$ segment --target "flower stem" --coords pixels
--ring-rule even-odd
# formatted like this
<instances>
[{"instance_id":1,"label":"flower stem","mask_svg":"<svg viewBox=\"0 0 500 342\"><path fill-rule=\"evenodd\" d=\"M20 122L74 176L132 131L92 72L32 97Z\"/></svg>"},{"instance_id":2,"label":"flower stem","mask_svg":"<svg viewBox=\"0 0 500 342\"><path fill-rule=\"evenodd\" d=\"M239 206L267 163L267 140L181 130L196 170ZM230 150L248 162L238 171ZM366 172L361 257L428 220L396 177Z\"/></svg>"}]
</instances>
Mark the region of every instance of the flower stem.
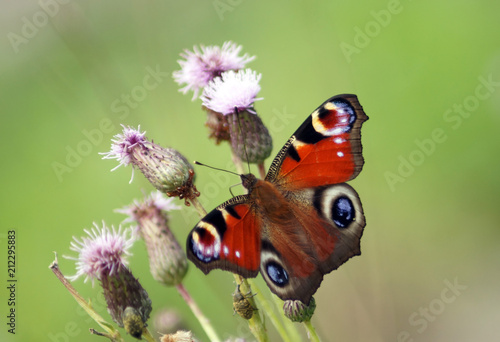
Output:
<instances>
[{"instance_id":1,"label":"flower stem","mask_svg":"<svg viewBox=\"0 0 500 342\"><path fill-rule=\"evenodd\" d=\"M198 197L193 197L195 198L190 198L189 201L197 211L200 217L204 217L207 213L206 211L198 199Z\"/></svg>"},{"instance_id":2,"label":"flower stem","mask_svg":"<svg viewBox=\"0 0 500 342\"><path fill-rule=\"evenodd\" d=\"M308 321L304 321L303 323L307 331L308 336L310 340L310 341L315 342L321 342L321 341L315 330L315 329L312 325L310 320L306 320Z\"/></svg>"},{"instance_id":3,"label":"flower stem","mask_svg":"<svg viewBox=\"0 0 500 342\"><path fill-rule=\"evenodd\" d=\"M69 282L64 276L60 270L58 264L57 253L55 253L55 259L49 267L56 276L66 288L78 303L96 323L100 325L102 329L106 330L106 333L100 333L91 328L91 332L108 338L114 342L122 342L124 341L119 332L113 325L107 322L93 309L92 305L83 298Z\"/></svg>"},{"instance_id":4,"label":"flower stem","mask_svg":"<svg viewBox=\"0 0 500 342\"><path fill-rule=\"evenodd\" d=\"M152 335L147 328L145 328L143 329L142 338L148 342L156 342L155 338Z\"/></svg>"},{"instance_id":5,"label":"flower stem","mask_svg":"<svg viewBox=\"0 0 500 342\"><path fill-rule=\"evenodd\" d=\"M235 165L237 172L237 173L241 174L245 174L246 173L245 170L244 165L240 158L236 155L232 149L231 148L232 156L232 160L234 165Z\"/></svg>"},{"instance_id":6,"label":"flower stem","mask_svg":"<svg viewBox=\"0 0 500 342\"><path fill-rule=\"evenodd\" d=\"M266 174L264 162L262 162L258 164L259 175L261 179L264 179L266 176Z\"/></svg>"},{"instance_id":7,"label":"flower stem","mask_svg":"<svg viewBox=\"0 0 500 342\"><path fill-rule=\"evenodd\" d=\"M256 282L250 279L249 278L248 282L256 292L257 295L255 296L256 300L270 319L272 323L275 327L279 334L285 342L291 342L293 341L289 333L286 329L282 322L276 314L275 310L273 308L270 304L268 300L264 297ZM295 334L298 335L298 333Z\"/></svg>"},{"instance_id":8,"label":"flower stem","mask_svg":"<svg viewBox=\"0 0 500 342\"><path fill-rule=\"evenodd\" d=\"M248 321L249 326L252 333L259 342L265 342L269 340L265 326L258 312L258 308L252 296L248 296L247 299L255 310L254 314L252 316ZM233 274L237 284L240 285L241 291L244 294L251 293L252 289L247 279L240 276L236 274Z\"/></svg>"},{"instance_id":9,"label":"flower stem","mask_svg":"<svg viewBox=\"0 0 500 342\"><path fill-rule=\"evenodd\" d=\"M293 322L287 317L285 315L283 309L283 301L278 297L273 295L272 298L277 309L283 322L285 329L288 333L288 334L292 339L293 342L301 342L302 340L300 336L299 330L297 329L297 325Z\"/></svg>"},{"instance_id":10,"label":"flower stem","mask_svg":"<svg viewBox=\"0 0 500 342\"><path fill-rule=\"evenodd\" d=\"M195 316L198 320L207 335L212 342L220 342L220 339L212 326L210 322L202 312L196 303L183 285L183 283L176 285L177 290L186 302L193 312Z\"/></svg>"}]
</instances>

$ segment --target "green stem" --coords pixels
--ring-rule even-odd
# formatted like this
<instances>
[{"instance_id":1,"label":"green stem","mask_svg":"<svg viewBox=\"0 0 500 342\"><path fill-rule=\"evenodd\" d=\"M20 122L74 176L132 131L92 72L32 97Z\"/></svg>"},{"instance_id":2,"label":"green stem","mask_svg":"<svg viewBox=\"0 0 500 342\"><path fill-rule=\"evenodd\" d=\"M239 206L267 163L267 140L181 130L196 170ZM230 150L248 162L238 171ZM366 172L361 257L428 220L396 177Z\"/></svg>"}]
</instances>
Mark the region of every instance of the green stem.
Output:
<instances>
[{"instance_id":1,"label":"green stem","mask_svg":"<svg viewBox=\"0 0 500 342\"><path fill-rule=\"evenodd\" d=\"M254 299L252 296L248 296L247 299L252 306L256 310L253 315L248 321L249 326L252 333L259 342L265 342L269 341L264 323L263 323L256 304ZM240 289L243 294L252 293L252 289L247 279L240 276L236 274L233 274L237 284L240 285Z\"/></svg>"},{"instance_id":2,"label":"green stem","mask_svg":"<svg viewBox=\"0 0 500 342\"><path fill-rule=\"evenodd\" d=\"M285 316L283 309L283 301L278 297L274 295L271 295L272 301L273 301L277 311L280 315L282 321L286 331L287 331L288 335L292 340L294 342L302 342L299 331L296 324L289 319L289 318Z\"/></svg>"},{"instance_id":3,"label":"green stem","mask_svg":"<svg viewBox=\"0 0 500 342\"><path fill-rule=\"evenodd\" d=\"M193 197L195 198L189 199L189 201L197 211L200 216L200 217L204 217L207 213L206 211L198 199L198 197Z\"/></svg>"},{"instance_id":4,"label":"green stem","mask_svg":"<svg viewBox=\"0 0 500 342\"><path fill-rule=\"evenodd\" d=\"M315 330L315 329L312 325L310 320L306 321L303 322L303 323L307 331L310 341L315 342L321 342L321 341Z\"/></svg>"},{"instance_id":5,"label":"green stem","mask_svg":"<svg viewBox=\"0 0 500 342\"><path fill-rule=\"evenodd\" d=\"M182 283L175 286L178 291L191 309L201 325L207 335L212 342L220 342L220 339L212 326L210 322L202 312L201 310L185 288Z\"/></svg>"},{"instance_id":6,"label":"green stem","mask_svg":"<svg viewBox=\"0 0 500 342\"><path fill-rule=\"evenodd\" d=\"M249 283L256 292L257 295L255 296L256 300L270 319L272 324L274 325L277 330L279 334L285 342L292 342L295 340L289 335L290 329L288 332L287 330L274 309L267 299L264 297L256 282L248 278ZM296 336L298 336L298 332L296 330Z\"/></svg>"},{"instance_id":7,"label":"green stem","mask_svg":"<svg viewBox=\"0 0 500 342\"><path fill-rule=\"evenodd\" d=\"M144 328L142 335L142 338L148 342L156 342L155 338L152 335L147 328Z\"/></svg>"},{"instance_id":8,"label":"green stem","mask_svg":"<svg viewBox=\"0 0 500 342\"><path fill-rule=\"evenodd\" d=\"M112 342L122 342L124 341L119 332L113 325L107 322L93 309L92 305L83 298L69 282L64 276L60 270L58 266L57 253L55 253L55 259L49 267L56 276L60 281L66 288L74 298L77 302L98 325L107 332L103 333L100 333L91 328L90 332L95 334L109 338Z\"/></svg>"}]
</instances>

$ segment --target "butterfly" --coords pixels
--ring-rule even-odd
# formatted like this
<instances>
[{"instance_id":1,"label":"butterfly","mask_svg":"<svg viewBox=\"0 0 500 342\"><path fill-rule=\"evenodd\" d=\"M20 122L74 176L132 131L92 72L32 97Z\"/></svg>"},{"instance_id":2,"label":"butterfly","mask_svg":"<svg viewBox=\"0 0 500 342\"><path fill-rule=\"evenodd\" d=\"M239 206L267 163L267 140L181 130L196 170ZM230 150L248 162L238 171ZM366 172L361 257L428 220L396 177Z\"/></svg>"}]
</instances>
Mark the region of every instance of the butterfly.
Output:
<instances>
[{"instance_id":1,"label":"butterfly","mask_svg":"<svg viewBox=\"0 0 500 342\"><path fill-rule=\"evenodd\" d=\"M257 179L253 174L240 175L242 183L249 193L234 197L212 210L193 229L187 237L187 256L205 275L214 269L227 270L245 277L256 277L260 271L271 291L283 300L299 300L307 305L322 282L324 275L336 269L350 258L360 254L360 241L365 225L363 209L357 192L346 182L355 178L361 171L364 163L360 132L363 122L368 119L355 94L345 94L332 97L319 106L305 121L285 144L274 159L264 180Z\"/></svg>"}]
</instances>

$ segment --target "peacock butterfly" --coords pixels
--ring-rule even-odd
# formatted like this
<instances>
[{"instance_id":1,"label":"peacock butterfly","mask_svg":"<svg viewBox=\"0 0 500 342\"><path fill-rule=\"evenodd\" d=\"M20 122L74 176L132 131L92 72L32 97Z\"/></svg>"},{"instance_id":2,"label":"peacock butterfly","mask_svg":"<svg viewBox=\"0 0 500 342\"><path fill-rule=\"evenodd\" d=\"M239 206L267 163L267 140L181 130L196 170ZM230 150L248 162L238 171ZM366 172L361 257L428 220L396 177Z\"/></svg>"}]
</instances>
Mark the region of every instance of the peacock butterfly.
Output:
<instances>
[{"instance_id":1,"label":"peacock butterfly","mask_svg":"<svg viewBox=\"0 0 500 342\"><path fill-rule=\"evenodd\" d=\"M257 179L253 174L240 175L244 187L248 190L247 194L234 197L209 212L193 229L187 239L187 257L206 274L216 268L230 271L245 277L256 277L259 270L272 292L283 300L299 300L307 304L320 285L324 275L336 269L350 258L360 254L360 241L365 225L365 219L359 196L353 188L344 182L354 179L361 171L364 163L360 130L363 123L367 118L355 94L342 94L328 99L313 112L289 139L274 159L264 180Z\"/></svg>"}]
</instances>

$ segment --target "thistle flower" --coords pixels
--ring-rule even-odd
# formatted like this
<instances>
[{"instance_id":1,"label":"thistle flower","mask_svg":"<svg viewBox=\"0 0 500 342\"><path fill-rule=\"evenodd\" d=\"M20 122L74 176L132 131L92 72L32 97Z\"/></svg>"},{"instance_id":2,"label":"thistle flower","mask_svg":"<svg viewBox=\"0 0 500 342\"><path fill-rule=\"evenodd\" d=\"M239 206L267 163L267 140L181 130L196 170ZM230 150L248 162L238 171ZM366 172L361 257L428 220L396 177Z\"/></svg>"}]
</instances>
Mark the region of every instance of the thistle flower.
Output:
<instances>
[{"instance_id":1,"label":"thistle flower","mask_svg":"<svg viewBox=\"0 0 500 342\"><path fill-rule=\"evenodd\" d=\"M121 165L126 166L132 163L132 158L131 151L136 147L142 144L146 141L145 136L145 132L140 132L140 124L136 130L132 128L121 125L123 128L123 134L116 134L112 140L111 148L110 152L98 153L103 156L102 159L116 159L120 163L115 167L111 171L117 170ZM130 182L132 182L134 173L132 171L132 176Z\"/></svg>"},{"instance_id":2,"label":"thistle flower","mask_svg":"<svg viewBox=\"0 0 500 342\"><path fill-rule=\"evenodd\" d=\"M187 161L185 157L173 148L165 148L146 139L145 132L140 132L140 126L136 129L123 126L123 133L115 135L112 143L110 152L102 153L104 159L115 159L119 161L119 165L112 170L112 171L122 165L126 165L131 164L139 169L155 188L170 196L178 196L181 198L191 199L200 195L193 183L195 174L192 165Z\"/></svg>"},{"instance_id":3,"label":"thistle flower","mask_svg":"<svg viewBox=\"0 0 500 342\"><path fill-rule=\"evenodd\" d=\"M222 48L218 46L210 46L206 47L201 45L199 50L195 45L192 52L186 49L181 56L186 60L178 60L181 70L173 72L173 79L180 85L186 85L179 90L185 94L192 89L193 93L193 100L198 97L199 90L207 85L210 81L224 72L230 70L238 70L244 68L247 63L255 59L255 56L250 56L246 54L242 56L239 55L242 47L230 41L223 43Z\"/></svg>"},{"instance_id":4,"label":"thistle flower","mask_svg":"<svg viewBox=\"0 0 500 342\"><path fill-rule=\"evenodd\" d=\"M130 216L124 221L133 221L137 222L137 233L142 237L145 242L149 257L150 269L154 279L163 284L169 286L173 286L179 284L182 280L187 272L188 266L186 255L169 228L167 211L181 208L171 203L172 199L166 199L159 191L155 191L142 202L136 200L130 205L116 211Z\"/></svg>"},{"instance_id":5,"label":"thistle flower","mask_svg":"<svg viewBox=\"0 0 500 342\"><path fill-rule=\"evenodd\" d=\"M114 275L120 267L126 267L128 264L127 256L132 255L129 251L136 239L132 235L130 229L122 230L120 225L117 231L113 226L111 230L103 223L102 229L95 223L91 230L84 229L88 236L81 237L81 240L75 237L71 244L70 249L78 253L78 257L64 256L67 259L76 261L76 274L67 278L73 281L84 275L84 282L91 280L93 285L95 279L101 280L103 274Z\"/></svg>"},{"instance_id":6,"label":"thistle flower","mask_svg":"<svg viewBox=\"0 0 500 342\"><path fill-rule=\"evenodd\" d=\"M95 223L92 230L85 230L88 236L82 237L81 239L75 238L71 245L70 249L78 253L78 257L65 257L69 259L76 260L77 272L75 276L68 278L74 280L81 276L86 276L85 281L89 279L96 279L100 281L107 304L108 311L115 322L121 327L125 327L130 334L139 339L142 334L140 327L145 326L152 308L148 294L127 267L126 255L131 255L128 251L134 241L130 229L122 231L121 226L117 231L113 226L111 230L103 223L103 228L98 227ZM142 323L138 322L139 317Z\"/></svg>"},{"instance_id":7,"label":"thistle flower","mask_svg":"<svg viewBox=\"0 0 500 342\"><path fill-rule=\"evenodd\" d=\"M289 318L292 322L300 322L309 321L312 317L315 311L316 305L314 297L312 297L308 305L307 305L302 302L298 300L288 300L284 302L283 308L285 316Z\"/></svg>"},{"instance_id":8,"label":"thistle flower","mask_svg":"<svg viewBox=\"0 0 500 342\"><path fill-rule=\"evenodd\" d=\"M235 108L239 111L248 111L254 114L253 105L255 101L262 100L262 98L257 98L257 95L260 90L259 82L261 78L261 74L257 75L258 74L250 69L235 72L231 70L226 72L222 73L220 77L214 78L205 88L201 97L203 106L213 111L226 115L234 113Z\"/></svg>"},{"instance_id":9,"label":"thistle flower","mask_svg":"<svg viewBox=\"0 0 500 342\"><path fill-rule=\"evenodd\" d=\"M261 75L249 69L237 72L229 71L216 78L205 88L202 96L203 106L208 112L207 126L212 130L211 137L215 137L217 143L223 140L230 140L233 152L240 160L252 163L262 163L270 154L272 150L272 139L267 129L253 107L255 101L263 99L257 97L260 87L259 83Z\"/></svg>"}]
</instances>

